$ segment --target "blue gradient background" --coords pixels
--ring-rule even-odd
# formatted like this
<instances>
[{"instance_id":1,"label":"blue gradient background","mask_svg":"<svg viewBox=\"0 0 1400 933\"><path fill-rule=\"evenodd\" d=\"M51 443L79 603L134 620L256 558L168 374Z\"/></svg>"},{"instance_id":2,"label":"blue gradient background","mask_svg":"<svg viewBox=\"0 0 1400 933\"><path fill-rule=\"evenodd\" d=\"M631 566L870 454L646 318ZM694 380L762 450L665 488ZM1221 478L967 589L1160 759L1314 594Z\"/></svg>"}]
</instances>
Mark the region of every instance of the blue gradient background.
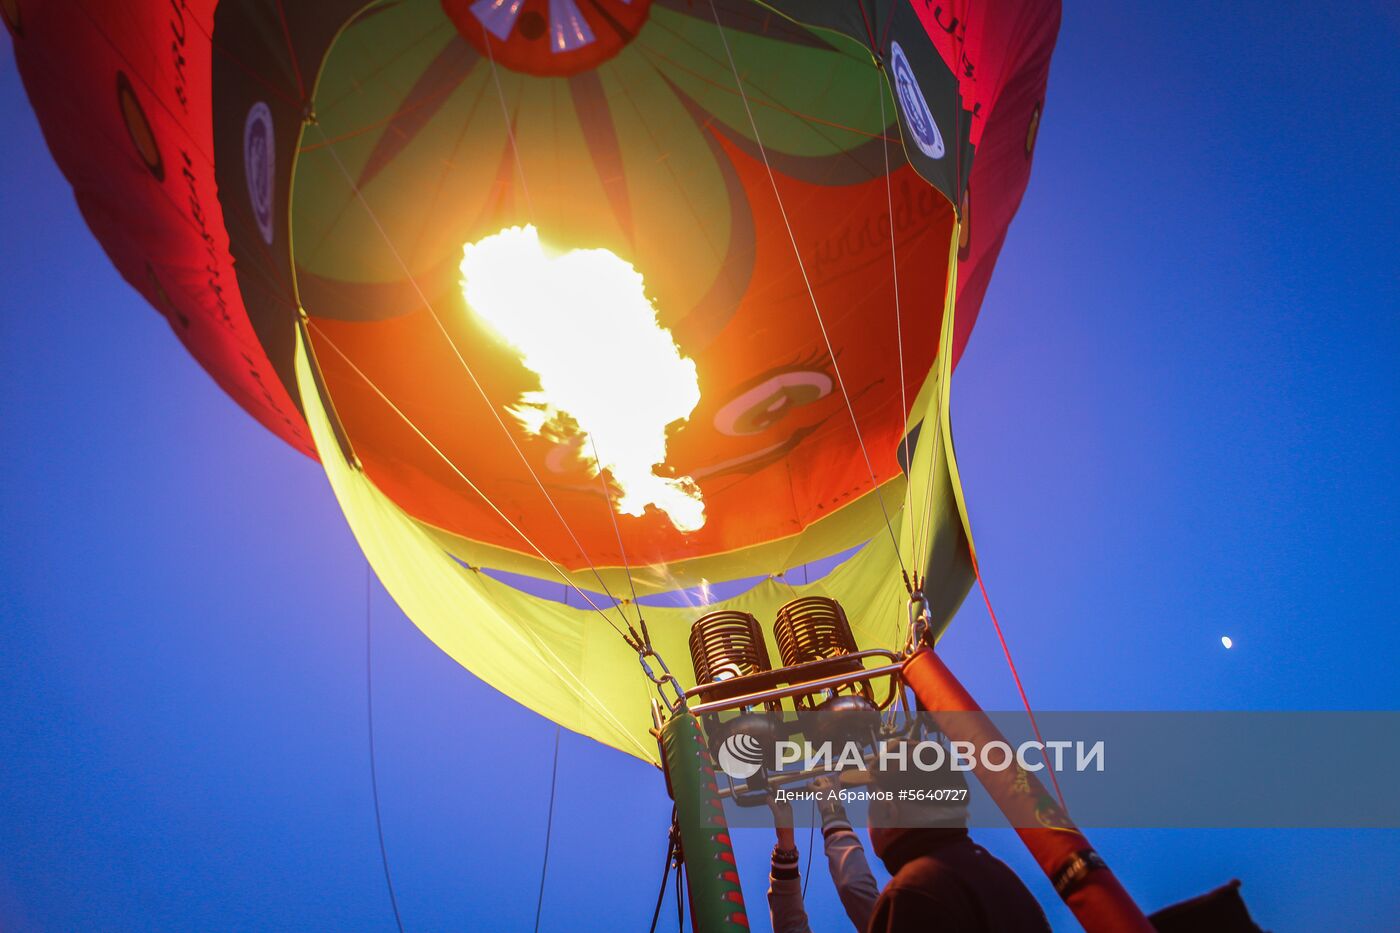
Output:
<instances>
[{"instance_id":1,"label":"blue gradient background","mask_svg":"<svg viewBox=\"0 0 1400 933\"><path fill-rule=\"evenodd\" d=\"M1068 3L1032 182L956 382L954 424L987 580L1034 702L1042 708L1394 708L1400 705L1400 439L1400 298L1396 212L1400 209L1400 16L1392 5L1109 3ZM114 271L89 235L45 149L5 43L0 43L0 263L0 424L0 926L7 930L380 930L392 925L376 844L365 741L365 566L317 466L275 440L224 397ZM429 644L375 587L377 734L385 834L404 920L411 930L529 929L538 891L554 726L487 689ZM1396 929L1400 921L1400 834L1390 832L1114 831L1093 838L1144 906L1154 908L1239 876L1256 917L1274 931ZM583 739L564 734L543 929L645 929L657 887L669 804L656 771ZM1015 691L979 600L971 598L945 641L944 654L988 708L1015 708ZM1012 837L984 832L989 845L1023 874L1060 929L1073 923ZM745 831L737 841L756 927L762 928L766 832ZM821 930L844 927L830 884L815 877L808 902Z\"/></svg>"}]
</instances>

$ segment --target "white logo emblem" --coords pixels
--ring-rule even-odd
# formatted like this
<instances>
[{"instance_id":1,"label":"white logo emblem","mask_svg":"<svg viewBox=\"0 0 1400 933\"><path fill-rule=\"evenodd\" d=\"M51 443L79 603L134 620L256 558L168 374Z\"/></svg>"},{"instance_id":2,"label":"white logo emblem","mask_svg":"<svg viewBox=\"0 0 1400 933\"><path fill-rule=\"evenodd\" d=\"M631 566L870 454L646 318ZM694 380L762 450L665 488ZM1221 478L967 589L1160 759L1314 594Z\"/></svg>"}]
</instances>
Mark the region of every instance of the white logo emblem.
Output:
<instances>
[{"instance_id":1,"label":"white logo emblem","mask_svg":"<svg viewBox=\"0 0 1400 933\"><path fill-rule=\"evenodd\" d=\"M907 124L919 149L927 156L933 159L941 159L945 153L944 141L920 87L915 78L907 58L898 42L891 42L891 70L899 103Z\"/></svg>"},{"instance_id":2,"label":"white logo emblem","mask_svg":"<svg viewBox=\"0 0 1400 933\"><path fill-rule=\"evenodd\" d=\"M721 770L730 777L741 780L749 778L759 771L763 763L763 754L760 742L753 736L747 733L737 732L728 736L720 746L717 757Z\"/></svg>"},{"instance_id":3,"label":"white logo emblem","mask_svg":"<svg viewBox=\"0 0 1400 933\"><path fill-rule=\"evenodd\" d=\"M247 189L253 214L263 239L270 245L274 238L273 201L275 156L273 122L270 110L265 102L257 102L249 111L245 122L243 148Z\"/></svg>"}]
</instances>

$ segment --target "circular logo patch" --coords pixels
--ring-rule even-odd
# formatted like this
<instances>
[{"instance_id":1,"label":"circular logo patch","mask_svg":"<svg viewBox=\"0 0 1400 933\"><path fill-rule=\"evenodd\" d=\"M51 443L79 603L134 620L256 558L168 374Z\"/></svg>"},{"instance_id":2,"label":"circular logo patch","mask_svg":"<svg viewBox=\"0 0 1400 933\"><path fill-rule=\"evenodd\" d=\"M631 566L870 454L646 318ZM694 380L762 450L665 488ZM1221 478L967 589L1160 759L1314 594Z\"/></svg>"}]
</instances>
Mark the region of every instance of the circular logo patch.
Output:
<instances>
[{"instance_id":1,"label":"circular logo patch","mask_svg":"<svg viewBox=\"0 0 1400 933\"><path fill-rule=\"evenodd\" d=\"M793 370L777 374L748 389L722 407L714 418L715 427L720 433L733 437L757 434L767 429L787 415L791 410L818 400L830 394L834 384L832 378L821 371Z\"/></svg>"},{"instance_id":2,"label":"circular logo patch","mask_svg":"<svg viewBox=\"0 0 1400 933\"><path fill-rule=\"evenodd\" d=\"M243 144L246 183L251 209L263 239L270 245L274 238L273 204L275 156L273 122L270 108L261 101L251 107L245 121Z\"/></svg>"},{"instance_id":3,"label":"circular logo patch","mask_svg":"<svg viewBox=\"0 0 1400 933\"><path fill-rule=\"evenodd\" d=\"M945 153L945 145L938 127L906 56L898 42L891 42L890 72L894 80L901 111L918 147L923 154L933 159L941 159Z\"/></svg>"}]
</instances>

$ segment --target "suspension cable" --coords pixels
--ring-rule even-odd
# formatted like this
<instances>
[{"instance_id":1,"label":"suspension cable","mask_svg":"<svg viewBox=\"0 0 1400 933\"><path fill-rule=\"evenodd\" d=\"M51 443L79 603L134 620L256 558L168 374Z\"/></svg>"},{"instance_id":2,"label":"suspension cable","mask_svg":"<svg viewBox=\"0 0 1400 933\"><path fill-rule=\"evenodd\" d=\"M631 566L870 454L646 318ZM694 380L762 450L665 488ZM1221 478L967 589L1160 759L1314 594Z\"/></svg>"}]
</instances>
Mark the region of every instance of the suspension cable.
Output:
<instances>
[{"instance_id":1,"label":"suspension cable","mask_svg":"<svg viewBox=\"0 0 1400 933\"><path fill-rule=\"evenodd\" d=\"M751 128L763 162L802 278L832 365L834 373L854 429L861 452L900 568L907 580L907 570L879 485L839 364L835 350L826 327L789 218L778 187L774 173L731 49L714 0L710 0L712 15Z\"/></svg>"},{"instance_id":2,"label":"suspension cable","mask_svg":"<svg viewBox=\"0 0 1400 933\"><path fill-rule=\"evenodd\" d=\"M807 889L812 873L812 855L815 832L818 818L816 800L810 802L809 825L809 837L807 841L806 860L806 872L802 876L802 896L805 901Z\"/></svg>"},{"instance_id":3,"label":"suspension cable","mask_svg":"<svg viewBox=\"0 0 1400 933\"><path fill-rule=\"evenodd\" d=\"M630 645L630 640L589 596L582 590L549 558L538 547L435 443L342 351L328 335L308 319L306 324L317 331L326 342L366 383L434 452L459 477L549 565L566 585L581 596L599 616ZM508 629L533 649L543 662L546 653L558 664L550 669L563 680L566 675L577 684L579 695L587 694L602 715L637 747L647 758L648 752L631 734L608 708L578 676L572 672L547 644L532 632L533 642L525 639L520 630Z\"/></svg>"},{"instance_id":4,"label":"suspension cable","mask_svg":"<svg viewBox=\"0 0 1400 933\"><path fill-rule=\"evenodd\" d=\"M1003 632L988 594L975 553L969 540L969 554L977 581L996 634L1036 738L1043 749L1044 743L1034 713ZM1068 815L1068 809L1054 769L1050 768L1050 777L1062 810Z\"/></svg>"},{"instance_id":5,"label":"suspension cable","mask_svg":"<svg viewBox=\"0 0 1400 933\"><path fill-rule=\"evenodd\" d=\"M533 223L535 213L532 198L530 194L514 129L514 122L509 110L500 80L492 46L489 38L484 41L486 47L493 80L500 104L508 138L526 202L527 212Z\"/></svg>"},{"instance_id":6,"label":"suspension cable","mask_svg":"<svg viewBox=\"0 0 1400 933\"><path fill-rule=\"evenodd\" d=\"M491 43L487 40L488 59L516 169L525 196L527 212L533 222L535 218L535 211L514 126L501 82ZM592 433L587 434L594 453L594 460L598 470L599 481L603 486L605 504L618 541L619 549L641 632L639 639L646 650L650 650L650 639L635 588L635 584L615 513L602 473L602 462L599 456L596 441Z\"/></svg>"},{"instance_id":7,"label":"suspension cable","mask_svg":"<svg viewBox=\"0 0 1400 933\"><path fill-rule=\"evenodd\" d=\"M913 514L911 482L912 462L910 451L908 423L910 411L907 395L898 270L896 234L895 230L888 134L886 128L885 92L888 86L882 59L876 49L877 77L877 94L880 104L881 133L890 241L890 251L897 344L898 372L901 406L904 418L901 432L904 451L905 487L904 525L909 526L911 549L917 536L917 516ZM910 562L914 563L919 555L911 553Z\"/></svg>"},{"instance_id":8,"label":"suspension cable","mask_svg":"<svg viewBox=\"0 0 1400 933\"><path fill-rule=\"evenodd\" d=\"M334 341L314 320L308 318L307 323L342 359L433 451L503 521L543 560L547 562L564 583L569 586L623 638L629 638L593 600L588 593L577 586L510 517L439 448Z\"/></svg>"},{"instance_id":9,"label":"suspension cable","mask_svg":"<svg viewBox=\"0 0 1400 933\"><path fill-rule=\"evenodd\" d=\"M526 456L472 368L467 362L433 304L428 298L367 200L342 161L334 146L327 142L326 148L355 196L359 201L434 322L443 335L456 358L531 477L607 596L614 601L615 607L627 628L632 628L624 613L583 546ZM324 131L317 125L318 132L326 139Z\"/></svg>"},{"instance_id":10,"label":"suspension cable","mask_svg":"<svg viewBox=\"0 0 1400 933\"><path fill-rule=\"evenodd\" d=\"M535 219L534 203L531 196L515 129L501 82L491 43L487 40L488 59L517 173L526 202L527 213L533 223ZM589 432L588 437L593 449L599 480L603 487L605 504L614 529L641 632L639 640L646 648L650 649L650 640L635 589L635 584L617 520L602 472L602 462L598 453L596 439Z\"/></svg>"},{"instance_id":11,"label":"suspension cable","mask_svg":"<svg viewBox=\"0 0 1400 933\"><path fill-rule=\"evenodd\" d=\"M541 869L534 926L535 933L539 930L552 835L552 828L557 782L557 772L561 727L556 721L555 728L553 757L551 771L550 792L546 826L545 843Z\"/></svg>"},{"instance_id":12,"label":"suspension cable","mask_svg":"<svg viewBox=\"0 0 1400 933\"><path fill-rule=\"evenodd\" d=\"M650 927L648 933L655 933L667 889L667 885L672 867L673 861L677 853L678 837L678 831L676 823L677 808L673 805L670 826L668 832L668 844L663 867L663 873Z\"/></svg>"},{"instance_id":13,"label":"suspension cable","mask_svg":"<svg viewBox=\"0 0 1400 933\"><path fill-rule=\"evenodd\" d=\"M595 464L598 468L598 477L602 490L605 507L611 520L622 559L634 607L637 613L643 644L649 648L650 640L638 597L625 546L615 512L612 505L607 486L602 474L602 465L595 438L590 432L588 437L593 450Z\"/></svg>"},{"instance_id":14,"label":"suspension cable","mask_svg":"<svg viewBox=\"0 0 1400 933\"><path fill-rule=\"evenodd\" d=\"M675 896L677 915L678 933L684 933L685 909L685 900L683 896L684 878L686 867L682 853L678 858L675 876Z\"/></svg>"},{"instance_id":15,"label":"suspension cable","mask_svg":"<svg viewBox=\"0 0 1400 933\"><path fill-rule=\"evenodd\" d=\"M404 925L401 917L391 873L384 835L377 776L374 720L372 650L372 596L373 576L371 567L366 560L365 651L367 729L370 779L378 844L388 894L398 933L404 933Z\"/></svg>"}]
</instances>

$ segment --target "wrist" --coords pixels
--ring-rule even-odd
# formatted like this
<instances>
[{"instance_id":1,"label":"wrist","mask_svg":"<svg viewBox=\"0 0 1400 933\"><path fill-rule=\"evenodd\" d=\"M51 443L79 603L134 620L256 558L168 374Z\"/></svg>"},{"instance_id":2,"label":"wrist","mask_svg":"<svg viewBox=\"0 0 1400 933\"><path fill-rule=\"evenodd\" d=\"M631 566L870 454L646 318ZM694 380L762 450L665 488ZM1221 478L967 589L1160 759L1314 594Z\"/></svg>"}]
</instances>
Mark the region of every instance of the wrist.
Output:
<instances>
[{"instance_id":1,"label":"wrist","mask_svg":"<svg viewBox=\"0 0 1400 933\"><path fill-rule=\"evenodd\" d=\"M796 879L800 876L799 865L800 856L796 847L785 848L781 842L774 846L771 859L771 877L776 881Z\"/></svg>"}]
</instances>

